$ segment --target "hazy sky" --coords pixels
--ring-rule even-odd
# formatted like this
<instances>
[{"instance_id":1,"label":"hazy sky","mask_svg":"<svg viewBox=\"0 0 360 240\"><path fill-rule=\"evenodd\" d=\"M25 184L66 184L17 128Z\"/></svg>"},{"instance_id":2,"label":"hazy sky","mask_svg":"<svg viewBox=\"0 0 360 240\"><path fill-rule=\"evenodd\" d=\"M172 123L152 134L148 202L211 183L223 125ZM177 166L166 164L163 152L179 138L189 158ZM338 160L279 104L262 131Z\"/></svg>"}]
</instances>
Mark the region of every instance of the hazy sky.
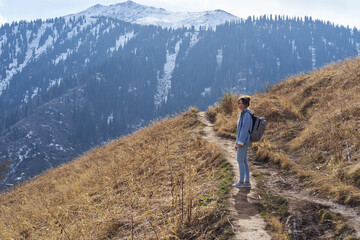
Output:
<instances>
[{"instance_id":1,"label":"hazy sky","mask_svg":"<svg viewBox=\"0 0 360 240\"><path fill-rule=\"evenodd\" d=\"M302 17L305 16L311 16L315 19L319 19L333 22L336 24L360 28L360 0L133 0L136 2L145 5L157 7L161 7L169 11L178 12L188 12L221 9L242 18L246 18L249 16L257 16L266 14L296 16ZM123 0L27 0L0 0L0 24L7 22L11 23L12 21L42 19L57 17L79 12L96 4L109 5L125 1Z\"/></svg>"}]
</instances>

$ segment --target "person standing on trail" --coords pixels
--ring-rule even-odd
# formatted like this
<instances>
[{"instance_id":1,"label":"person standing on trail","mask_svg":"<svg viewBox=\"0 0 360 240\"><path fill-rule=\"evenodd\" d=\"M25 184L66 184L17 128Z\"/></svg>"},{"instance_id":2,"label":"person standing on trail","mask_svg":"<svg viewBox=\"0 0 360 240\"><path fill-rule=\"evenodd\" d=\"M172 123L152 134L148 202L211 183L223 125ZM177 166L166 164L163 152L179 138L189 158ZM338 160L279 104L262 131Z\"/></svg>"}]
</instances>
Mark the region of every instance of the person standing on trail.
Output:
<instances>
[{"instance_id":1,"label":"person standing on trail","mask_svg":"<svg viewBox=\"0 0 360 240\"><path fill-rule=\"evenodd\" d=\"M238 106L241 111L237 124L237 135L234 148L237 152L237 160L239 167L240 178L238 182L232 185L233 187L242 188L251 187L250 180L250 170L247 158L247 150L251 142L250 138L250 134L252 127L253 122L252 119L251 112L248 108L250 104L250 96L243 96L238 98Z\"/></svg>"}]
</instances>

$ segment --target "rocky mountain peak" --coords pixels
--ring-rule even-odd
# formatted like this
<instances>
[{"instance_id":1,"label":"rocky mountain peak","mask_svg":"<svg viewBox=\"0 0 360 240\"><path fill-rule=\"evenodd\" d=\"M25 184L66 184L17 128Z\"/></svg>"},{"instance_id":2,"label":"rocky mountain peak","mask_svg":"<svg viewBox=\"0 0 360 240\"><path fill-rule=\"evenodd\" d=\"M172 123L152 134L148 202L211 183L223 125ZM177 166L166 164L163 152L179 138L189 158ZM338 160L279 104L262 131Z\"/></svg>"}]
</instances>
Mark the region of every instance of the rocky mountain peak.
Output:
<instances>
[{"instance_id":1,"label":"rocky mountain peak","mask_svg":"<svg viewBox=\"0 0 360 240\"><path fill-rule=\"evenodd\" d=\"M198 29L201 26L210 27L214 27L229 21L237 21L239 18L222 10L218 10L201 12L171 12L164 9L139 4L132 1L128 1L108 6L105 6L98 4L76 14L67 15L71 17L75 16L98 17L112 17L127 22L144 25L154 25L169 28L174 28L189 27L193 26Z\"/></svg>"}]
</instances>

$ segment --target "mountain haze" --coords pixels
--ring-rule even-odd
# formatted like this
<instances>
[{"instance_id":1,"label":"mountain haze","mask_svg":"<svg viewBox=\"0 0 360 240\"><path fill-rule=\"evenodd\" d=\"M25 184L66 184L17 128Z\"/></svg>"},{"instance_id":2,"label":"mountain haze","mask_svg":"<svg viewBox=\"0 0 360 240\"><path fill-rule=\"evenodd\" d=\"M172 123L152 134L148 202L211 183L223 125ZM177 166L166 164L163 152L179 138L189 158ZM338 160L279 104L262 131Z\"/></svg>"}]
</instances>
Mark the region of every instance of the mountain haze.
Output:
<instances>
[{"instance_id":1,"label":"mountain haze","mask_svg":"<svg viewBox=\"0 0 360 240\"><path fill-rule=\"evenodd\" d=\"M204 109L215 103L225 90L242 93L252 94L278 82L290 75L313 70L331 62L357 55L360 48L360 35L357 29L351 29L308 18L303 19L276 16L239 19L222 11L214 11L202 13L173 13L128 1L106 7L98 5L88 9L81 13L53 19L7 24L0 28L0 157L2 172L2 185L13 184L33 176L50 167L54 167L71 159L96 145L103 144L109 140L129 133L148 124L153 120L194 106ZM195 27L187 27L189 22L202 24Z\"/></svg>"}]
</instances>

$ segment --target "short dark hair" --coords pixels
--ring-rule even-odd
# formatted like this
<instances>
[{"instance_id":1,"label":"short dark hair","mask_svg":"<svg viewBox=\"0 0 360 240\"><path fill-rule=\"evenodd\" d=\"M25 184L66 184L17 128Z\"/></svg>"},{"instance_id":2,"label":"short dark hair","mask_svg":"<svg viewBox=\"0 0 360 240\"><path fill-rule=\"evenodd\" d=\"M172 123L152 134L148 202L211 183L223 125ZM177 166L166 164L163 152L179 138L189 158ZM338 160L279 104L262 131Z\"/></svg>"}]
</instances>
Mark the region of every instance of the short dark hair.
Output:
<instances>
[{"instance_id":1,"label":"short dark hair","mask_svg":"<svg viewBox=\"0 0 360 240\"><path fill-rule=\"evenodd\" d=\"M241 96L240 98L239 96L238 102L241 100L246 106L247 104L247 108L250 104L250 98L251 100L250 96Z\"/></svg>"}]
</instances>

